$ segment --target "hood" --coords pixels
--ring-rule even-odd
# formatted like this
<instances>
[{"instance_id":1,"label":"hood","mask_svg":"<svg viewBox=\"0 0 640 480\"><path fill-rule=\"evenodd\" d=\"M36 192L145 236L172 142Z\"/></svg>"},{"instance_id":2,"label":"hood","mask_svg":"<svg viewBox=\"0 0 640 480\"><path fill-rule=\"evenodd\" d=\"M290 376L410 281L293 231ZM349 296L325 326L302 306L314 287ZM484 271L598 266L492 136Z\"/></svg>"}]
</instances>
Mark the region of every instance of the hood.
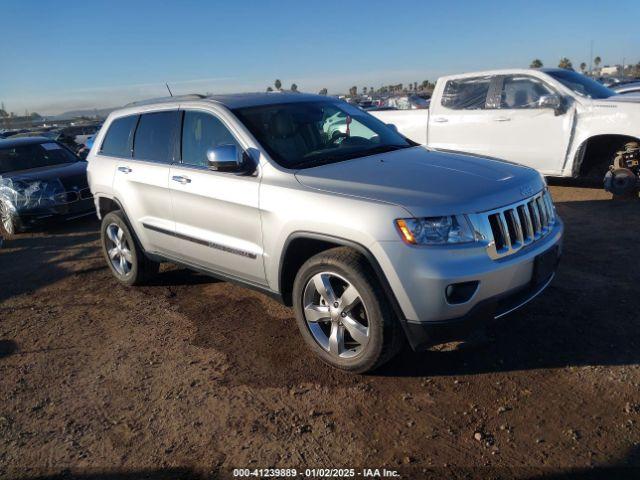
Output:
<instances>
[{"instance_id":1,"label":"hood","mask_svg":"<svg viewBox=\"0 0 640 480\"><path fill-rule=\"evenodd\" d=\"M314 189L378 201L402 206L415 216L433 216L480 212L500 207L523 199L536 193L545 187L540 175L535 170L512 163L477 156L439 152L420 147L415 147L297 171L295 176L301 184Z\"/></svg>"},{"instance_id":2,"label":"hood","mask_svg":"<svg viewBox=\"0 0 640 480\"><path fill-rule=\"evenodd\" d=\"M65 188L69 189L73 187L84 188L88 187L86 173L87 163L82 161L77 162L60 164L56 165L4 173L0 177L24 181L49 181L59 179Z\"/></svg>"}]
</instances>

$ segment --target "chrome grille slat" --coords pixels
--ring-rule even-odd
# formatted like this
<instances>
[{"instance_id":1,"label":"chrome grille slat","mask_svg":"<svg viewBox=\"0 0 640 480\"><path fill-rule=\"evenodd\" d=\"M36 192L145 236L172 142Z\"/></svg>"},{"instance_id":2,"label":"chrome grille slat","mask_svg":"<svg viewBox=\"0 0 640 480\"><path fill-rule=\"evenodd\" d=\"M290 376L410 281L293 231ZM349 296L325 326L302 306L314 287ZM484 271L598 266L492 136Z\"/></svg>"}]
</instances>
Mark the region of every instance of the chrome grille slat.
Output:
<instances>
[{"instance_id":1,"label":"chrome grille slat","mask_svg":"<svg viewBox=\"0 0 640 480\"><path fill-rule=\"evenodd\" d=\"M538 197L535 201L538 206L541 218L542 229L543 228L547 228L549 223L548 222L548 215L546 211L546 206L543 200L542 201L542 197Z\"/></svg>"},{"instance_id":2,"label":"chrome grille slat","mask_svg":"<svg viewBox=\"0 0 640 480\"><path fill-rule=\"evenodd\" d=\"M530 210L532 214L534 227L534 237L540 234L542 228L540 216L536 202L533 200L528 203Z\"/></svg>"},{"instance_id":3,"label":"chrome grille slat","mask_svg":"<svg viewBox=\"0 0 640 480\"><path fill-rule=\"evenodd\" d=\"M513 209L508 211L508 213L512 218L513 223L516 234L516 239L518 244L521 245L524 243L524 238L523 234L522 227L517 209Z\"/></svg>"},{"instance_id":4,"label":"chrome grille slat","mask_svg":"<svg viewBox=\"0 0 640 480\"><path fill-rule=\"evenodd\" d=\"M512 244L508 229L504 212L500 212L498 215L498 220L501 231L502 237L504 240L506 249L510 249Z\"/></svg>"},{"instance_id":5,"label":"chrome grille slat","mask_svg":"<svg viewBox=\"0 0 640 480\"><path fill-rule=\"evenodd\" d=\"M537 241L548 234L552 230L556 220L553 204L549 192L545 190L520 202L478 215L485 219L481 223L487 227L489 235L486 236L489 241L487 248L489 256L493 259L498 259L515 253L521 249Z\"/></svg>"},{"instance_id":6,"label":"chrome grille slat","mask_svg":"<svg viewBox=\"0 0 640 480\"><path fill-rule=\"evenodd\" d=\"M532 221L528 207L524 205L517 206L523 214L525 218L525 224L527 236L526 242L528 243L534 240L534 233Z\"/></svg>"}]
</instances>

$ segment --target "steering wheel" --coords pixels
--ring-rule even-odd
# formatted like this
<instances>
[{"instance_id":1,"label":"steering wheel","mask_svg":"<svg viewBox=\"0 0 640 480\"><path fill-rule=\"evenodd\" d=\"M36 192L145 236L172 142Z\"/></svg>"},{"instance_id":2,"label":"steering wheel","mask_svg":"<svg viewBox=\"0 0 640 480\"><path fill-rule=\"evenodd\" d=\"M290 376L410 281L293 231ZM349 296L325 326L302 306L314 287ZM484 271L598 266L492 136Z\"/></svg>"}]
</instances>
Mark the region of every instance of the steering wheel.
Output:
<instances>
[{"instance_id":1,"label":"steering wheel","mask_svg":"<svg viewBox=\"0 0 640 480\"><path fill-rule=\"evenodd\" d=\"M338 130L337 130L332 133L331 138L331 143L334 145L339 145L342 141L344 139L350 137L344 132L342 132Z\"/></svg>"}]
</instances>

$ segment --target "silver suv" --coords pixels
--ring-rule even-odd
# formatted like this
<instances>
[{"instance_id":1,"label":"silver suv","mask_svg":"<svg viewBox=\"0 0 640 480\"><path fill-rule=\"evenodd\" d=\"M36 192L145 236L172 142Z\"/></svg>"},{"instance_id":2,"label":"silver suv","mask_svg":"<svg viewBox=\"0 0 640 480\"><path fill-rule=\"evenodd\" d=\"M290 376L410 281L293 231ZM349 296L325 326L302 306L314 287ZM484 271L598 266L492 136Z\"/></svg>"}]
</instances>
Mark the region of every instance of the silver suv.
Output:
<instances>
[{"instance_id":1,"label":"silver suv","mask_svg":"<svg viewBox=\"0 0 640 480\"><path fill-rule=\"evenodd\" d=\"M106 261L117 279L128 286L141 284L158 271L160 261L168 261L264 291L295 309L298 326L309 348L329 365L355 372L369 371L391 358L406 341L416 350L459 338L489 317L501 317L532 299L552 281L559 256L563 227L547 191L544 178L532 169L492 159L433 151L417 145L359 108L329 97L302 94L268 93L203 97L196 95L132 104L109 115L88 157L89 181L102 227L102 244Z\"/></svg>"}]
</instances>

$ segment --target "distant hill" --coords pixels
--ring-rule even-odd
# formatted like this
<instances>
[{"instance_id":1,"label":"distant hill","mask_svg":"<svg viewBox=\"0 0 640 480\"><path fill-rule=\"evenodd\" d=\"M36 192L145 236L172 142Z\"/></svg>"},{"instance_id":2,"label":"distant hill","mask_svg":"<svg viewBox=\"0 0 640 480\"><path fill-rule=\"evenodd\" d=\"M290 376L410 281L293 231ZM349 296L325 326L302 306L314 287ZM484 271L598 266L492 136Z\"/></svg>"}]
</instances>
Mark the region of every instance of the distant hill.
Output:
<instances>
[{"instance_id":1,"label":"distant hill","mask_svg":"<svg viewBox=\"0 0 640 480\"><path fill-rule=\"evenodd\" d=\"M48 119L57 120L69 120L75 118L84 116L89 117L95 117L96 115L103 118L105 117L114 110L119 107L113 107L115 108L94 109L76 110L68 111L58 115L51 116L47 116Z\"/></svg>"}]
</instances>

